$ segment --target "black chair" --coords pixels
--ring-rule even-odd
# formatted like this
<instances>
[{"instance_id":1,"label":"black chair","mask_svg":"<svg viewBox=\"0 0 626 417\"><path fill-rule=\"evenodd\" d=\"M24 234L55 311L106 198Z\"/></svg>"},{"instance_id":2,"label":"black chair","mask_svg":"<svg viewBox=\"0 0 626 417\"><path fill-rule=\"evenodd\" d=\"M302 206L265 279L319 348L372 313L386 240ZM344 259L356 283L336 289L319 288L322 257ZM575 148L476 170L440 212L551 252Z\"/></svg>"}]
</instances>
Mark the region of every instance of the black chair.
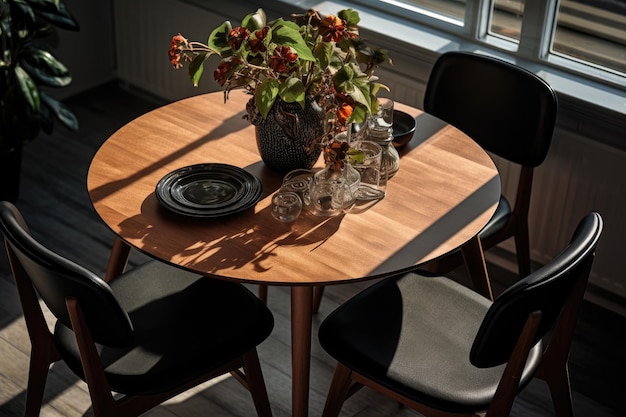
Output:
<instances>
[{"instance_id":1,"label":"black chair","mask_svg":"<svg viewBox=\"0 0 626 417\"><path fill-rule=\"evenodd\" d=\"M215 377L229 372L249 389L259 417L272 415L256 348L273 331L273 315L256 296L239 284L202 277L158 262L149 262L133 269L108 283L81 266L47 249L31 236L21 215L15 206L7 202L0 202L0 224L32 345L25 416L39 416L49 365L62 359L76 375L87 382L95 416L132 416L141 414L170 398ZM42 299L57 320L52 334L47 325L37 296ZM113 397L112 392L124 395Z\"/></svg>"},{"instance_id":2,"label":"black chair","mask_svg":"<svg viewBox=\"0 0 626 417\"><path fill-rule=\"evenodd\" d=\"M543 79L520 67L498 59L468 52L449 52L441 55L435 63L428 80L424 101L425 111L453 125L471 137L486 150L521 167L514 207L503 196L493 217L479 234L482 247L486 250L509 238L514 237L520 277L527 276L531 271L528 219L534 169L544 162L550 146L558 107L556 93ZM440 273L446 273L464 263L459 250L431 265L431 270Z\"/></svg>"},{"instance_id":3,"label":"black chair","mask_svg":"<svg viewBox=\"0 0 626 417\"><path fill-rule=\"evenodd\" d=\"M346 398L364 385L380 391L426 415L472 415L486 410L486 416L505 416L509 414L517 392L524 388L534 376L544 379L550 388L557 416L573 416L567 361L578 309L582 301L602 226L602 218L596 213L591 213L581 221L566 249L549 263L511 286L492 302L447 277L411 273L381 281L347 301L324 320L319 331L320 344L338 362L322 417L337 416Z\"/></svg>"}]
</instances>

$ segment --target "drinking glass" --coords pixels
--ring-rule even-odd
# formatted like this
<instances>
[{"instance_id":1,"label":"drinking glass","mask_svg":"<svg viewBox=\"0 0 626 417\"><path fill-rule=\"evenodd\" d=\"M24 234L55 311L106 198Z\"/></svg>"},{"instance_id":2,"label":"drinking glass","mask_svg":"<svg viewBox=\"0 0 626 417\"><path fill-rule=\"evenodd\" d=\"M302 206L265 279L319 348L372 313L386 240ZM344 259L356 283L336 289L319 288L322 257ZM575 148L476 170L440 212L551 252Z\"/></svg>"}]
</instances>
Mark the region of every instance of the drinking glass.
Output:
<instances>
[{"instance_id":1,"label":"drinking glass","mask_svg":"<svg viewBox=\"0 0 626 417\"><path fill-rule=\"evenodd\" d=\"M304 206L308 206L310 203L310 188L313 177L313 172L305 169L297 169L286 174L283 180L283 184L280 190L282 192L295 192L301 199Z\"/></svg>"},{"instance_id":2,"label":"drinking glass","mask_svg":"<svg viewBox=\"0 0 626 417\"><path fill-rule=\"evenodd\" d=\"M278 191L272 198L272 216L277 220L284 222L292 222L296 220L302 211L302 201L297 193Z\"/></svg>"},{"instance_id":3,"label":"drinking glass","mask_svg":"<svg viewBox=\"0 0 626 417\"><path fill-rule=\"evenodd\" d=\"M309 209L314 215L321 216L334 216L349 210L354 205L355 197L348 183L343 178L325 179L315 178L311 185L310 196L310 205Z\"/></svg>"},{"instance_id":4,"label":"drinking glass","mask_svg":"<svg viewBox=\"0 0 626 417\"><path fill-rule=\"evenodd\" d=\"M311 179L313 175L313 171L306 169L300 168L288 172L283 178L283 184L285 184L292 181L303 179Z\"/></svg>"},{"instance_id":5,"label":"drinking glass","mask_svg":"<svg viewBox=\"0 0 626 417\"><path fill-rule=\"evenodd\" d=\"M357 200L371 200L380 199L385 196L385 190L383 182L380 180L386 176L381 173L382 147L373 141L360 141L352 142L351 147L356 150L364 152L364 158L351 164L360 173L360 183L357 195Z\"/></svg>"}]
</instances>

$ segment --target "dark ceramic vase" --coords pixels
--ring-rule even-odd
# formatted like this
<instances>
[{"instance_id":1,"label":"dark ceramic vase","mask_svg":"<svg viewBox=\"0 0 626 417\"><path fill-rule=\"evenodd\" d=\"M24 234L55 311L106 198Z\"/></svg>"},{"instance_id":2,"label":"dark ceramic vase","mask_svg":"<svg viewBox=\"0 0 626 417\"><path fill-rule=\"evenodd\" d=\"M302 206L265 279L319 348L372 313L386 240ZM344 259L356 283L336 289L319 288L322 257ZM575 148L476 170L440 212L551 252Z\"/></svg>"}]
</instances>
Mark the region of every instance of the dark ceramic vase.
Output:
<instances>
[{"instance_id":1,"label":"dark ceramic vase","mask_svg":"<svg viewBox=\"0 0 626 417\"><path fill-rule=\"evenodd\" d=\"M18 200L21 174L22 156L22 150L20 146L7 151L0 149L0 201L9 201L14 203Z\"/></svg>"},{"instance_id":2,"label":"dark ceramic vase","mask_svg":"<svg viewBox=\"0 0 626 417\"><path fill-rule=\"evenodd\" d=\"M304 109L297 103L287 103L277 99L265 120L257 114L250 114L254 106L249 106L248 110L251 122L255 125L257 146L262 159L269 168L279 172L287 172L298 168L310 169L318 159L321 152L320 142L324 133L323 123L321 111L308 101Z\"/></svg>"}]
</instances>

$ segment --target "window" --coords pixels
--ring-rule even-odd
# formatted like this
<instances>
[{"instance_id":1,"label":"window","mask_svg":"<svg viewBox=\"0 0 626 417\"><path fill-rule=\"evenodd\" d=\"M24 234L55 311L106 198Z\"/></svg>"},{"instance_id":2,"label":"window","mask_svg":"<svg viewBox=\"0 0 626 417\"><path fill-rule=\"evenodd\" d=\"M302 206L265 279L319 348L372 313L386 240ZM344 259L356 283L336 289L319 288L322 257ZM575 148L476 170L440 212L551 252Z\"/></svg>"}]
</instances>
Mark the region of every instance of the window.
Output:
<instances>
[{"instance_id":1,"label":"window","mask_svg":"<svg viewBox=\"0 0 626 417\"><path fill-rule=\"evenodd\" d=\"M577 65L581 73L587 74L589 66L594 68L593 74L624 85L623 78L626 74L626 0L361 0L387 11L394 11L401 16L408 16L417 21L514 52L529 60L541 60L571 70Z\"/></svg>"},{"instance_id":2,"label":"window","mask_svg":"<svg viewBox=\"0 0 626 417\"><path fill-rule=\"evenodd\" d=\"M492 5L491 16L489 24L489 32L517 42L519 42L523 19L525 0L495 0Z\"/></svg>"},{"instance_id":3,"label":"window","mask_svg":"<svg viewBox=\"0 0 626 417\"><path fill-rule=\"evenodd\" d=\"M401 0L397 1L382 1L391 4L397 3L400 4L404 4L408 9L433 17L440 18L444 17L463 22L465 15L465 1L453 0Z\"/></svg>"},{"instance_id":4,"label":"window","mask_svg":"<svg viewBox=\"0 0 626 417\"><path fill-rule=\"evenodd\" d=\"M575 1L561 1L557 15L552 49L554 53L560 54L596 64L626 74L626 0L577 0Z\"/></svg>"}]
</instances>

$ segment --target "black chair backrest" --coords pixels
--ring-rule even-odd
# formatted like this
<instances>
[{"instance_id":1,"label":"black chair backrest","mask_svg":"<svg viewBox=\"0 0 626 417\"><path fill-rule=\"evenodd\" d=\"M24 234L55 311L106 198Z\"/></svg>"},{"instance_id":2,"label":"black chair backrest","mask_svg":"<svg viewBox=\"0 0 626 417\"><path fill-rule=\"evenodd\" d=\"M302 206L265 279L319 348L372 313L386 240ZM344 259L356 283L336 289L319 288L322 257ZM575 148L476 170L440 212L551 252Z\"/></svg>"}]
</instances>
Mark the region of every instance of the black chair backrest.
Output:
<instances>
[{"instance_id":1,"label":"black chair backrest","mask_svg":"<svg viewBox=\"0 0 626 417\"><path fill-rule=\"evenodd\" d=\"M488 311L477 333L470 354L470 360L475 366L482 367L496 366L507 362L521 333L528 316L537 310L542 313L540 324L535 339L535 343L542 339L556 322L574 287L578 284L586 285L597 244L601 235L603 224L601 216L594 212L584 217L579 224L568 246L550 262L530 275L514 284L501 294L494 302Z\"/></svg>"},{"instance_id":2,"label":"black chair backrest","mask_svg":"<svg viewBox=\"0 0 626 417\"><path fill-rule=\"evenodd\" d=\"M72 328L66 305L66 297L73 297L77 299L87 321L92 336L97 343L113 347L125 347L132 343L134 337L132 324L128 315L118 302L109 285L103 280L85 268L47 249L31 236L23 218L15 206L8 202L0 202L0 227L8 247L14 254L20 264L16 266L21 269L55 317L68 328Z\"/></svg>"},{"instance_id":3,"label":"black chair backrest","mask_svg":"<svg viewBox=\"0 0 626 417\"><path fill-rule=\"evenodd\" d=\"M543 162L549 150L557 112L557 100L555 92L546 82L534 74L520 67L498 59L467 52L449 52L441 55L434 65L428 80L424 101L424 110L429 113L453 125L471 137L485 149L512 162L529 167L537 167Z\"/></svg>"}]
</instances>

